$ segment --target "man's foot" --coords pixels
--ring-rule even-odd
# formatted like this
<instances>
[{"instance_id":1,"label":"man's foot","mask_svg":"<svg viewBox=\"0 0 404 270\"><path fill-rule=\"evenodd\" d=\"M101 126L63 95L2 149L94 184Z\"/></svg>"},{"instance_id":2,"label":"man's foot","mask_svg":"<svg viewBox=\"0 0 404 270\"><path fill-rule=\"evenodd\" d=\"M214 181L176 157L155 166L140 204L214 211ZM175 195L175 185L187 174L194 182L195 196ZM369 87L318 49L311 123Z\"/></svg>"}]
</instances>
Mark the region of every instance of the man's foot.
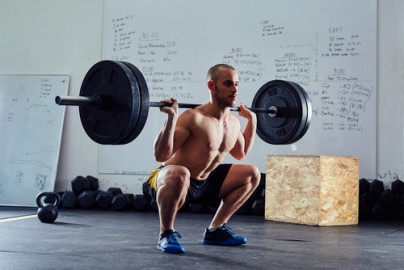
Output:
<instances>
[{"instance_id":1,"label":"man's foot","mask_svg":"<svg viewBox=\"0 0 404 270\"><path fill-rule=\"evenodd\" d=\"M182 246L177 240L176 237L182 238L181 237L181 236L178 232L174 231L164 232L160 237L160 239L158 242L157 249L164 251L163 252L175 254L182 253L186 252L185 251L185 250Z\"/></svg>"},{"instance_id":2,"label":"man's foot","mask_svg":"<svg viewBox=\"0 0 404 270\"><path fill-rule=\"evenodd\" d=\"M239 245L247 243L247 239L245 237L241 236L236 236L234 232L230 228L225 226L225 223L224 225L212 231L208 229L205 230L204 236L203 243L209 245L219 245L230 246Z\"/></svg>"}]
</instances>

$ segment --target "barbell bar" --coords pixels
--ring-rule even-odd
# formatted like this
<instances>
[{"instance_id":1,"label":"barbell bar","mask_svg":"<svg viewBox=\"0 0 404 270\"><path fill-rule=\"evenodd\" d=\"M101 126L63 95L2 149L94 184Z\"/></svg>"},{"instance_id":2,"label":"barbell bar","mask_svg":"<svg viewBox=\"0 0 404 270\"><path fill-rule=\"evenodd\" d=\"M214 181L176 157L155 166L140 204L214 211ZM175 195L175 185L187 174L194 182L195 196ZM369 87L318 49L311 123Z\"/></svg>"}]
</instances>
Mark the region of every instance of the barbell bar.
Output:
<instances>
[{"instance_id":1,"label":"barbell bar","mask_svg":"<svg viewBox=\"0 0 404 270\"><path fill-rule=\"evenodd\" d=\"M97 106L102 107L104 97L100 96L91 96L87 97L79 96L74 97L70 96L56 96L55 100L56 104L60 105L71 106ZM261 108L247 108L256 113L268 113L272 117L276 117L277 110L275 106L267 109ZM192 109L201 105L201 104L178 103L178 108L188 108ZM149 102L148 105L150 107L157 107L161 108L162 107L167 106L167 104L163 102ZM237 112L240 111L240 107L231 107L229 111L233 111Z\"/></svg>"},{"instance_id":2,"label":"barbell bar","mask_svg":"<svg viewBox=\"0 0 404 270\"><path fill-rule=\"evenodd\" d=\"M137 67L130 63L121 61L103 60L93 65L87 73L82 83L79 96L56 96L55 104L69 106L79 106L80 118L84 129L89 137L95 142L101 144L126 144L132 142L142 131L147 119L149 107L162 107L167 105L163 102L149 102L149 94L146 81ZM293 82L278 80L273 80L264 84L255 95L250 109L257 114L257 134L264 141L271 144L289 144L301 139L308 129L311 121L312 111L311 102L307 93L301 86ZM195 108L201 104L195 104L179 103L179 108ZM231 107L230 111L239 111L239 107Z\"/></svg>"}]
</instances>

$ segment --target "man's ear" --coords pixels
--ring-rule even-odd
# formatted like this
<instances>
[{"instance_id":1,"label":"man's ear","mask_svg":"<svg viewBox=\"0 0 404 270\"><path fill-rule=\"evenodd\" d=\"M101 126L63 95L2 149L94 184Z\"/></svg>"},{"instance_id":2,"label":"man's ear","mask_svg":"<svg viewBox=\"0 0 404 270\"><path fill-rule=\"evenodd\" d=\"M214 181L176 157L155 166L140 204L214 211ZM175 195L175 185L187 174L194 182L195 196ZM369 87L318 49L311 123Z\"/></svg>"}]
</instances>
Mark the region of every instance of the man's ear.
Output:
<instances>
[{"instance_id":1,"label":"man's ear","mask_svg":"<svg viewBox=\"0 0 404 270\"><path fill-rule=\"evenodd\" d=\"M207 84L209 89L209 90L213 91L215 88L214 82L211 80L209 80Z\"/></svg>"}]
</instances>

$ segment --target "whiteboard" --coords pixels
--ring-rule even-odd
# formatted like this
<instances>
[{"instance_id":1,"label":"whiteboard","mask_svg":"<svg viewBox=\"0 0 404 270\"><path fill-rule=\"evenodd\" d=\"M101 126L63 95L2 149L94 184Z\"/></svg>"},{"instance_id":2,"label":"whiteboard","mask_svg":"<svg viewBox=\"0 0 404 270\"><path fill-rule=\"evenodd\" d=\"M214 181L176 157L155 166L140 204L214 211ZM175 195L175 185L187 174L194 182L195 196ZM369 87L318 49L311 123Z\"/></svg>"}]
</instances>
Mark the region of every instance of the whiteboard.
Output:
<instances>
[{"instance_id":1,"label":"whiteboard","mask_svg":"<svg viewBox=\"0 0 404 270\"><path fill-rule=\"evenodd\" d=\"M303 138L294 144L277 146L266 144L258 137L250 155L241 162L256 164L263 173L266 165L266 156L275 154L290 155L338 155L360 157L360 177L372 178L376 173L376 108L377 0L307 0L264 0L248 1L244 0L198 1L176 0L172 1L156 0L141 1L119 0L105 0L103 58L131 62L141 70L147 81L151 102L170 97L178 98L179 102L204 103L210 98L205 81L207 69L218 62L232 64L239 72L240 80L238 101L251 104L255 93L267 81L277 79L293 81L301 85L309 94L313 107L313 116L309 130ZM126 174L146 174L158 165L153 158L153 141L163 124L166 117L157 109L151 108L146 125L139 137L129 145L119 146L99 146L98 167L99 173ZM226 161L237 162L229 156Z\"/></svg>"},{"instance_id":2,"label":"whiteboard","mask_svg":"<svg viewBox=\"0 0 404 270\"><path fill-rule=\"evenodd\" d=\"M55 182L65 108L56 106L54 99L56 95L67 95L69 80L69 75L0 75L0 142L1 146L0 157L0 205L36 206L36 196L43 191L53 191Z\"/></svg>"}]
</instances>

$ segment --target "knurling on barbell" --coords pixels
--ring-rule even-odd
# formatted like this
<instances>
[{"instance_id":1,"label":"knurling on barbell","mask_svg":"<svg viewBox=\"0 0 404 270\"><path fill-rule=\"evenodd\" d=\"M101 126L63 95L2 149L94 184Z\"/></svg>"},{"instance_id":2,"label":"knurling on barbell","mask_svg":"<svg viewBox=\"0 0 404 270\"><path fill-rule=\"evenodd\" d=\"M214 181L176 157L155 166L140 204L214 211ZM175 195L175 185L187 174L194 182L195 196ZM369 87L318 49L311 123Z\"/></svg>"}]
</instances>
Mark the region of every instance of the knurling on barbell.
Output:
<instances>
[{"instance_id":1,"label":"knurling on barbell","mask_svg":"<svg viewBox=\"0 0 404 270\"><path fill-rule=\"evenodd\" d=\"M101 144L120 145L132 142L141 132L145 125L149 111L149 107L160 107L166 105L161 102L150 102L147 84L141 72L131 63L119 61L103 60L92 66L86 74L81 85L80 95L75 97L69 96L56 96L55 101L58 105L79 106L79 112L82 125L88 136L95 142ZM274 80L266 83L258 90L249 109L257 113L257 134L264 141L270 144L291 144L302 138L308 129L311 121L312 109L310 98L304 89L296 83L282 80ZM193 104L179 103L179 108L194 108L201 104ZM231 111L237 111L240 109L232 106Z\"/></svg>"}]
</instances>

